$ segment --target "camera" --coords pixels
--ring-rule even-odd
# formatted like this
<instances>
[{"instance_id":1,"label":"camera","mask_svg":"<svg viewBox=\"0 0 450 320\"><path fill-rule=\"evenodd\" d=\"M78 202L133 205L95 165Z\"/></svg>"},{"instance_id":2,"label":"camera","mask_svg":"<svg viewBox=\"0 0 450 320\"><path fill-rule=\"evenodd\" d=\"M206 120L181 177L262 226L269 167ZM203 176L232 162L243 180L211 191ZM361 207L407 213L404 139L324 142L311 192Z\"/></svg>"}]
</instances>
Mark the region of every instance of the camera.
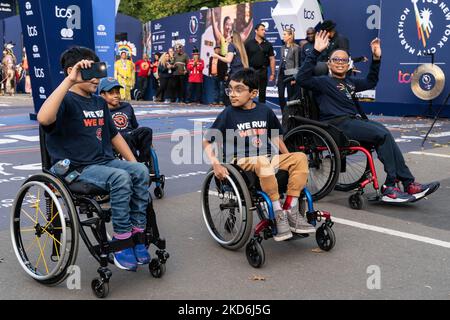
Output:
<instances>
[{"instance_id":1,"label":"camera","mask_svg":"<svg viewBox=\"0 0 450 320\"><path fill-rule=\"evenodd\" d=\"M107 66L105 62L97 62L93 64L92 64L91 68L87 69L81 69L81 76L83 80L87 81L95 78L99 79L107 77Z\"/></svg>"}]
</instances>

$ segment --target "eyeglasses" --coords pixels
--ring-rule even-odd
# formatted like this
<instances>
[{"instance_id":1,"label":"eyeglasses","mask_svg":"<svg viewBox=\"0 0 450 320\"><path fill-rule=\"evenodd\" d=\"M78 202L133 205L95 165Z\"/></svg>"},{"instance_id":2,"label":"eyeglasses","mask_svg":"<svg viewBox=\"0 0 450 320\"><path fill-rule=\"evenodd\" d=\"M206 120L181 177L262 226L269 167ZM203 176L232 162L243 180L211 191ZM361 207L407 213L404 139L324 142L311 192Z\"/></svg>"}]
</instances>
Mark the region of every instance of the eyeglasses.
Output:
<instances>
[{"instance_id":1,"label":"eyeglasses","mask_svg":"<svg viewBox=\"0 0 450 320\"><path fill-rule=\"evenodd\" d=\"M225 93L227 96L231 96L233 93L237 96L239 96L243 94L245 92L250 92L249 88L247 87L240 86L233 89L234 88L229 87L225 89Z\"/></svg>"},{"instance_id":2,"label":"eyeglasses","mask_svg":"<svg viewBox=\"0 0 450 320\"><path fill-rule=\"evenodd\" d=\"M347 64L349 63L349 59L347 58L331 58L330 61L336 64Z\"/></svg>"}]
</instances>

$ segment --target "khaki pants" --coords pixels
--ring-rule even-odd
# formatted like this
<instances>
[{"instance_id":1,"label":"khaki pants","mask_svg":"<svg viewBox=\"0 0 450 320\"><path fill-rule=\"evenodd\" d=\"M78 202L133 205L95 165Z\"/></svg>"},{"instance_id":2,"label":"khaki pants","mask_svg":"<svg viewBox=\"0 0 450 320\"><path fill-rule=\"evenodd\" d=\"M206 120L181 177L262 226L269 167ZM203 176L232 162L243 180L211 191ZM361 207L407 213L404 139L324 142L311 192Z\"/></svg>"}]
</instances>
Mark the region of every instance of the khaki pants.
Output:
<instances>
[{"instance_id":1,"label":"khaki pants","mask_svg":"<svg viewBox=\"0 0 450 320\"><path fill-rule=\"evenodd\" d=\"M302 191L306 185L309 173L309 169L307 157L304 153L291 153L274 156L271 160L265 156L245 158L239 159L236 164L245 171L255 172L258 177L259 177L262 190L267 193L272 201L278 201L280 197L278 189L278 183L275 175L278 170L288 171L289 175L289 179L287 191L287 196L299 197Z\"/></svg>"}]
</instances>

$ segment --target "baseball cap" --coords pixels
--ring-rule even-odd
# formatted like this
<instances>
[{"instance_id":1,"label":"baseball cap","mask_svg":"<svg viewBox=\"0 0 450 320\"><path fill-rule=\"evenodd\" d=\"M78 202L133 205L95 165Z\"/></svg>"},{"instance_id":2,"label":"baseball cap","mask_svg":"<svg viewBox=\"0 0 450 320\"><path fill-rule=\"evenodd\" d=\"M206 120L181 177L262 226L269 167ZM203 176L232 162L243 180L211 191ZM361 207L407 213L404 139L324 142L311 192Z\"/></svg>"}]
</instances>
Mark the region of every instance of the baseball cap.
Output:
<instances>
[{"instance_id":1,"label":"baseball cap","mask_svg":"<svg viewBox=\"0 0 450 320\"><path fill-rule=\"evenodd\" d=\"M116 79L109 77L110 78L105 78L100 81L99 88L99 92L108 92L114 88L119 87L119 88L123 88L123 86L119 84L119 83Z\"/></svg>"}]
</instances>

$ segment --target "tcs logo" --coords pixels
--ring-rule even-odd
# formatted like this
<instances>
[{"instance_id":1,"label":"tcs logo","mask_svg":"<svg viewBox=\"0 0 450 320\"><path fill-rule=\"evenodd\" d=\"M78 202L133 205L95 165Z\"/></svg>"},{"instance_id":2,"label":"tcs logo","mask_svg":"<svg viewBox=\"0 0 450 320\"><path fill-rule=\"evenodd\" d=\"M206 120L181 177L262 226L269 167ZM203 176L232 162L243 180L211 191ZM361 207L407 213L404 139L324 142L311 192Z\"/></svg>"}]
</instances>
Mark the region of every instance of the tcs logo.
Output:
<instances>
[{"instance_id":1,"label":"tcs logo","mask_svg":"<svg viewBox=\"0 0 450 320\"><path fill-rule=\"evenodd\" d=\"M72 18L72 11L69 7L69 9L61 8L57 7L59 6L55 6L55 14L57 18Z\"/></svg>"},{"instance_id":2,"label":"tcs logo","mask_svg":"<svg viewBox=\"0 0 450 320\"><path fill-rule=\"evenodd\" d=\"M315 18L315 13L314 11L310 11L306 9L304 9L304 18L310 20L314 20Z\"/></svg>"},{"instance_id":3,"label":"tcs logo","mask_svg":"<svg viewBox=\"0 0 450 320\"><path fill-rule=\"evenodd\" d=\"M405 72L405 73L400 70L399 69L398 76L398 82L401 84L408 84L412 82L412 73L409 73Z\"/></svg>"}]
</instances>

